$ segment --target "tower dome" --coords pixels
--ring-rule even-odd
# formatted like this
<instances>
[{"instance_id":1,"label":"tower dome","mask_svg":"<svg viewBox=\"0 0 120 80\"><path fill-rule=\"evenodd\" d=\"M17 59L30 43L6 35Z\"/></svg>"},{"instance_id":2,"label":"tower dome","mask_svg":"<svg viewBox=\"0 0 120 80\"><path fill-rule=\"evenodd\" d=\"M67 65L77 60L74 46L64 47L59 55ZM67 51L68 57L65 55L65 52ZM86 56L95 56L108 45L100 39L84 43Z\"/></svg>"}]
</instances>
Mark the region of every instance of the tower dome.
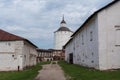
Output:
<instances>
[{"instance_id":1,"label":"tower dome","mask_svg":"<svg viewBox=\"0 0 120 80\"><path fill-rule=\"evenodd\" d=\"M73 33L67 26L66 28L66 21L64 19L64 15L60 24L60 26L57 30L57 31L54 32L54 48L58 50L61 50L62 48L67 42L70 38Z\"/></svg>"},{"instance_id":2,"label":"tower dome","mask_svg":"<svg viewBox=\"0 0 120 80\"><path fill-rule=\"evenodd\" d=\"M69 28L65 27L61 27L56 31L71 31L72 32Z\"/></svg>"},{"instance_id":3,"label":"tower dome","mask_svg":"<svg viewBox=\"0 0 120 80\"><path fill-rule=\"evenodd\" d=\"M68 31L73 32L68 28L66 26L66 21L64 19L64 15L60 24L60 28L55 32L62 31Z\"/></svg>"}]
</instances>

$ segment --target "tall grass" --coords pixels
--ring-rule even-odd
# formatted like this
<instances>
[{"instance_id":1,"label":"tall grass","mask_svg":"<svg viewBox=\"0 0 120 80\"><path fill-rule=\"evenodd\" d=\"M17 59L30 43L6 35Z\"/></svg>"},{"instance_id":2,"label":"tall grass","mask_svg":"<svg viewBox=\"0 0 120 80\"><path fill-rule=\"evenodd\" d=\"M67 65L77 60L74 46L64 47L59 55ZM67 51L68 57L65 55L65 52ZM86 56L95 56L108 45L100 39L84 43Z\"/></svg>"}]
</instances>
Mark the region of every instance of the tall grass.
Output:
<instances>
[{"instance_id":1,"label":"tall grass","mask_svg":"<svg viewBox=\"0 0 120 80\"><path fill-rule=\"evenodd\" d=\"M120 80L120 70L108 71L101 71L93 69L86 68L79 65L71 64L69 64L63 61L60 61L59 64L62 68L64 70L65 74L70 76L71 78L68 80Z\"/></svg>"},{"instance_id":2,"label":"tall grass","mask_svg":"<svg viewBox=\"0 0 120 80\"><path fill-rule=\"evenodd\" d=\"M17 72L18 71L10 72L0 72L0 80L34 80L34 79L37 75L39 70L43 68L42 67L41 65L48 64L51 62L41 62L37 64L37 65L25 70Z\"/></svg>"}]
</instances>

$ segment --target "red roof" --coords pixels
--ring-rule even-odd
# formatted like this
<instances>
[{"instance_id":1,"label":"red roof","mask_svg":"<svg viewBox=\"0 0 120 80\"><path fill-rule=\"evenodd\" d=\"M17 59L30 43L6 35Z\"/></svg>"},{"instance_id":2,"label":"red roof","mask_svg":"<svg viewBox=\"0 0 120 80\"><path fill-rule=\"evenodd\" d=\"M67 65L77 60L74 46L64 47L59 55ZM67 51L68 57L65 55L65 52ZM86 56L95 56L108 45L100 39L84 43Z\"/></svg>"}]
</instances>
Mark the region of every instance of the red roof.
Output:
<instances>
[{"instance_id":1,"label":"red roof","mask_svg":"<svg viewBox=\"0 0 120 80\"><path fill-rule=\"evenodd\" d=\"M25 38L20 37L16 35L12 34L0 29L0 41L4 41L17 40L25 40Z\"/></svg>"},{"instance_id":2,"label":"red roof","mask_svg":"<svg viewBox=\"0 0 120 80\"><path fill-rule=\"evenodd\" d=\"M12 41L21 40L26 41L36 47L37 47L37 46L33 44L33 43L26 39L22 37L12 34L1 29L0 30L0 41Z\"/></svg>"}]
</instances>

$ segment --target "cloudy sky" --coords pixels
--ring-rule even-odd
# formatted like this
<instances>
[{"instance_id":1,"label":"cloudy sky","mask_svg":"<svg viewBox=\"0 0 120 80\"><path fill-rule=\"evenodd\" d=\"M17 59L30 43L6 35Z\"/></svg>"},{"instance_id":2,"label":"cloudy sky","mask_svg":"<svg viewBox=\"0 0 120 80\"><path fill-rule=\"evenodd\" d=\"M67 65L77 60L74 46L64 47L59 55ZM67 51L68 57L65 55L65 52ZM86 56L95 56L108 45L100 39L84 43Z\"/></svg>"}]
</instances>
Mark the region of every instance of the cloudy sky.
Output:
<instances>
[{"instance_id":1,"label":"cloudy sky","mask_svg":"<svg viewBox=\"0 0 120 80\"><path fill-rule=\"evenodd\" d=\"M67 26L73 31L80 27L80 26L87 18L89 16L95 11L104 6L112 1L113 0L0 0L0 29L2 29L12 33L23 37L28 39L35 44L40 48L53 48L54 40L54 36L53 32L57 30L60 26L60 22L64 13L65 17L65 21L67 22Z\"/></svg>"}]
</instances>

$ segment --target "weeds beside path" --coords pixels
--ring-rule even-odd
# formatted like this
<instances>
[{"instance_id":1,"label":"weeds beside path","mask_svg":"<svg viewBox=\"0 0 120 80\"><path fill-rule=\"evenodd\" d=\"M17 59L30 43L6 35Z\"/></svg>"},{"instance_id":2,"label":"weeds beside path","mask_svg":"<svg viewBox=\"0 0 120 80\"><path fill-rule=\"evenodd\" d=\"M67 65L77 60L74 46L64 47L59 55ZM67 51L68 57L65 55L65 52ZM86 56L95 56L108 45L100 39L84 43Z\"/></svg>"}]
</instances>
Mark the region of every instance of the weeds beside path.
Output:
<instances>
[{"instance_id":1,"label":"weeds beside path","mask_svg":"<svg viewBox=\"0 0 120 80\"><path fill-rule=\"evenodd\" d=\"M69 76L69 79L67 80L120 80L120 70L108 71L101 71L93 69L86 68L79 65L71 64L67 63L63 61L60 61L59 64L62 68L64 71L66 76Z\"/></svg>"},{"instance_id":2,"label":"weeds beside path","mask_svg":"<svg viewBox=\"0 0 120 80\"><path fill-rule=\"evenodd\" d=\"M29 69L24 70L19 72L15 71L11 72L0 72L0 80L33 80L36 76L38 74L38 70L42 69L41 65L51 63L49 62L41 62L40 64L39 62L36 66L32 67Z\"/></svg>"}]
</instances>

